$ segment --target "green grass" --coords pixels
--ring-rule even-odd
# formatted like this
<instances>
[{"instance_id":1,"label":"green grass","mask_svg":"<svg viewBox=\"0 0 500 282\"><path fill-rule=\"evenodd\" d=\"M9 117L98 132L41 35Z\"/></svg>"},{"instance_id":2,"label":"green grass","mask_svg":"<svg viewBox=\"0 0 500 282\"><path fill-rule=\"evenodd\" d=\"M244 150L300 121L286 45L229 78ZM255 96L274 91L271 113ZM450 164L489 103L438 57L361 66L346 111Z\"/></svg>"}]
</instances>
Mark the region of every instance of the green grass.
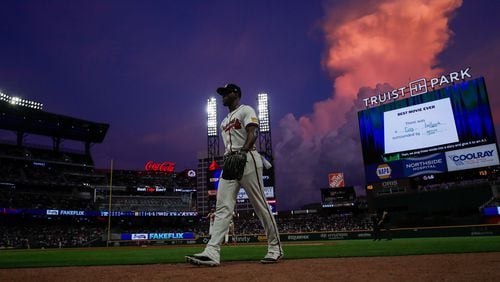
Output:
<instances>
[{"instance_id":1,"label":"green grass","mask_svg":"<svg viewBox=\"0 0 500 282\"><path fill-rule=\"evenodd\" d=\"M427 238L395 239L391 241L353 240L323 241L299 244L290 242L283 243L286 259L381 256L395 256L446 253L491 252L500 252L500 236L489 236L487 237L463 237ZM0 250L0 268L46 267L53 266L78 266L101 265L174 263L184 262L184 256L202 251L204 246L195 246L169 247L122 247L75 249L18 250ZM266 254L266 245L238 245L234 246L223 247L221 253L222 261L258 260Z\"/></svg>"}]
</instances>

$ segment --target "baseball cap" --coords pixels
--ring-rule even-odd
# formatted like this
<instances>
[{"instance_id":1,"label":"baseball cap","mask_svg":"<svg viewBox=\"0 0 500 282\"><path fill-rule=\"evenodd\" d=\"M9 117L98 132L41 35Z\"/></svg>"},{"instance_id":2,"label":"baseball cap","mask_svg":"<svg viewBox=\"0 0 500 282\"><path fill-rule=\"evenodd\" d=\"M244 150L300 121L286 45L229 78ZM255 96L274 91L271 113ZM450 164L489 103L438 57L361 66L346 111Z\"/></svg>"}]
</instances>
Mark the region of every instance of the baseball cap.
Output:
<instances>
[{"instance_id":1,"label":"baseball cap","mask_svg":"<svg viewBox=\"0 0 500 282\"><path fill-rule=\"evenodd\" d=\"M229 83L231 84L227 84L223 87L221 87L217 88L217 93L221 95L225 95L230 93L233 92L237 93L240 98L241 96L241 90L239 86Z\"/></svg>"}]
</instances>

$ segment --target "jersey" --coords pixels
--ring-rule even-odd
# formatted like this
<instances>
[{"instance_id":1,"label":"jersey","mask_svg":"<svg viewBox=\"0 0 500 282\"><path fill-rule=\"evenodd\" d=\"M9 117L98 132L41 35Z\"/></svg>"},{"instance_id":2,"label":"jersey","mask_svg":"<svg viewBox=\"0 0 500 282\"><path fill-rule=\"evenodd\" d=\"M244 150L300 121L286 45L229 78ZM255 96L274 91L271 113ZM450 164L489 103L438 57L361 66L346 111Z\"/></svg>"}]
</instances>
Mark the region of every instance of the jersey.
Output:
<instances>
[{"instance_id":1,"label":"jersey","mask_svg":"<svg viewBox=\"0 0 500 282\"><path fill-rule=\"evenodd\" d=\"M253 108L247 105L242 104L236 109L228 114L224 119L221 124L221 129L223 140L225 147L225 154L239 151L245 144L247 135L246 130L247 125L259 125L259 121L255 112ZM255 145L254 148L249 149L255 149Z\"/></svg>"}]
</instances>

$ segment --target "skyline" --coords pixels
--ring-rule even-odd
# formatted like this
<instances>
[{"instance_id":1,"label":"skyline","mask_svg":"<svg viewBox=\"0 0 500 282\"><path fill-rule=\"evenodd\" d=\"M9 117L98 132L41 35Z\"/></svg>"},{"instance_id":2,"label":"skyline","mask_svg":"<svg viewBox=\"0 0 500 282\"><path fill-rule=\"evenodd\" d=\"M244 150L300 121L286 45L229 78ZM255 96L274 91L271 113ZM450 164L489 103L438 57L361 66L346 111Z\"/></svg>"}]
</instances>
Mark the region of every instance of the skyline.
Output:
<instances>
[{"instance_id":1,"label":"skyline","mask_svg":"<svg viewBox=\"0 0 500 282\"><path fill-rule=\"evenodd\" d=\"M176 170L197 167L198 152L207 151L206 104L208 97L218 97L214 89L227 83L235 83L243 89L242 102L256 108L258 92L268 93L272 136L276 171L278 209L289 209L320 200L320 187L327 187L327 173L344 172L347 185L363 185L364 175L356 113L364 108L364 98L407 85L409 81L423 77L430 78L469 67L473 78L485 76L497 137L500 123L499 72L496 62L500 61L499 11L500 3L493 1L423 1L257 1L242 3L223 0L210 2L193 0L180 3L161 1L12 1L0 3L0 33L5 40L0 46L0 89L7 94L43 103L46 111L111 125L104 142L93 146L92 153L97 168L107 168L112 158L117 169L142 169L147 160L176 162ZM219 123L227 112L218 99ZM62 146L74 146L70 141Z\"/></svg>"}]
</instances>

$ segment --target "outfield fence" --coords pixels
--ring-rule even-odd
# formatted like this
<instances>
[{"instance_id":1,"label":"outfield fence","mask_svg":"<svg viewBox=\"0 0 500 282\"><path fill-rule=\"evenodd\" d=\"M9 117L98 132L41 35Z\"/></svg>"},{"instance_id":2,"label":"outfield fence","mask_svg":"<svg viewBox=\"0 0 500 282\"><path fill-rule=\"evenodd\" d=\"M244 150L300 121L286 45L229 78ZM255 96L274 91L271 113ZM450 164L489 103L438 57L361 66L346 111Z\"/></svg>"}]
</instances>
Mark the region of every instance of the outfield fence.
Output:
<instances>
[{"instance_id":1,"label":"outfield fence","mask_svg":"<svg viewBox=\"0 0 500 282\"><path fill-rule=\"evenodd\" d=\"M496 236L500 236L500 224L483 224L481 225L447 226L431 227L397 228L390 229L390 235L393 239L402 238L448 237L459 237ZM124 245L151 244L164 244L169 245L192 244L205 244L209 241L209 237L205 236L194 236L193 233L187 232L185 233L141 233L140 236L133 236L137 234L112 234L112 241L115 246ZM285 233L279 235L282 242L297 241L312 241L335 240L374 239L372 230L362 230L358 231L342 231L298 233ZM245 243L254 243L267 242L266 236L262 234L247 234L235 236L234 241L231 235L228 242ZM381 237L386 239L388 230L381 230ZM139 238L136 240L123 240L120 238ZM157 238L167 238L158 240Z\"/></svg>"}]
</instances>

